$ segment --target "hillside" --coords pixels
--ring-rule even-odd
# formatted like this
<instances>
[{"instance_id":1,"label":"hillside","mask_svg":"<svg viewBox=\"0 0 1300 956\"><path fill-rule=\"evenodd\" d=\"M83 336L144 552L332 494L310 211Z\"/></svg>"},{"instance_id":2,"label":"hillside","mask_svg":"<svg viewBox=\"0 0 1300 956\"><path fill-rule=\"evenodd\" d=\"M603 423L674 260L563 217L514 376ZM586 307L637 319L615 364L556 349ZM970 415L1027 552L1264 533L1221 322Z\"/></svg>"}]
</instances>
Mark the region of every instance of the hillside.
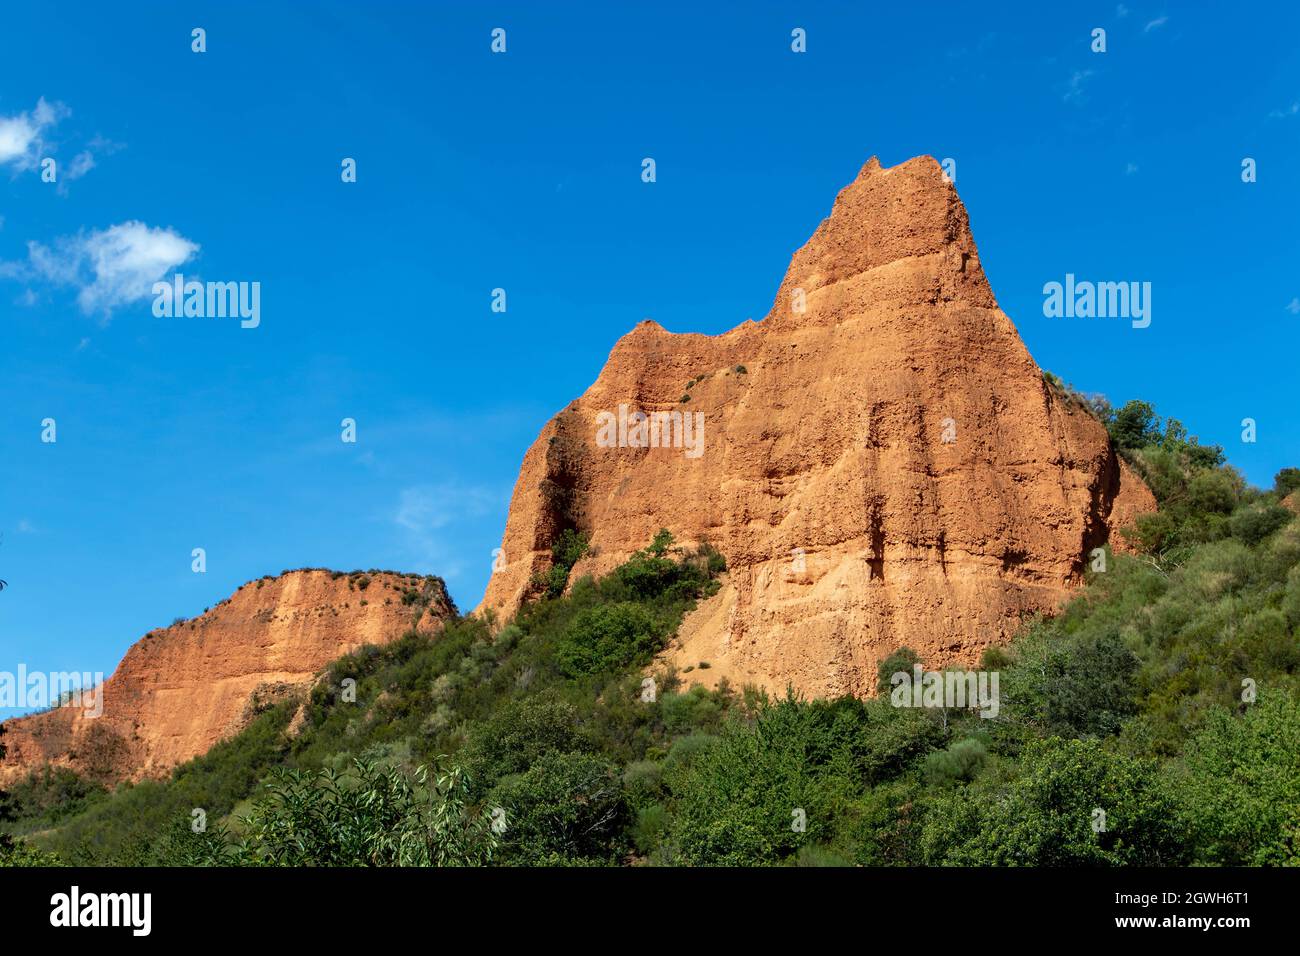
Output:
<instances>
[{"instance_id":1,"label":"hillside","mask_svg":"<svg viewBox=\"0 0 1300 956\"><path fill-rule=\"evenodd\" d=\"M965 707L896 707L889 678L919 659L911 648L895 648L877 675L884 693L872 699L771 697L754 688L683 686L681 673L651 663L692 608L715 593L725 565L717 552L677 547L664 532L606 577L565 580L586 545L579 537L556 544L558 575L504 627L473 616L449 622L439 638L414 632L384 648L365 648L333 663L316 683L299 725L289 727L292 705L272 708L236 737L177 769L170 779L105 791L67 771L34 776L14 787L0 810L10 832L33 835L25 860L53 851L65 862L289 865L359 863L930 865L1294 865L1300 788L1300 521L1281 503L1300 486L1300 470L1285 469L1270 492L1249 488L1215 448L1199 446L1176 421L1159 422L1141 402L1114 411L1058 388L1059 398L1100 415L1125 457L1156 489L1162 508L1131 529L1133 554L1107 555L1062 613L1029 621L1008 647L986 652L980 673L1000 676L1000 705L991 717ZM346 676L358 681L355 702L338 693ZM208 814L204 833L190 827L195 807ZM421 783L416 766L439 768Z\"/></svg>"},{"instance_id":2,"label":"hillside","mask_svg":"<svg viewBox=\"0 0 1300 956\"><path fill-rule=\"evenodd\" d=\"M302 690L328 662L362 645L383 645L413 628L435 632L455 610L440 579L381 572L343 574L324 570L297 570L251 582L197 617L149 632L131 647L101 689L102 706L61 707L4 723L7 752L0 761L0 786L48 763L106 782L164 776L175 766L209 751L217 742L235 735L261 710Z\"/></svg>"}]
</instances>

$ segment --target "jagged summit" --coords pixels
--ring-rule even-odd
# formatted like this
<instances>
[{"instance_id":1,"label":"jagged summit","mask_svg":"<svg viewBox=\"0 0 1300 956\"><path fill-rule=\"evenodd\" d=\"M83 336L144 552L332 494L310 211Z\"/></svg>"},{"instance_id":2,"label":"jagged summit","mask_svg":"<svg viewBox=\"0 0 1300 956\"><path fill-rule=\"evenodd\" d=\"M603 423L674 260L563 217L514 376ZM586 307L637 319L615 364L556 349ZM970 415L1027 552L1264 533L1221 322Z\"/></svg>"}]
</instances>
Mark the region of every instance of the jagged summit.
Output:
<instances>
[{"instance_id":1,"label":"jagged summit","mask_svg":"<svg viewBox=\"0 0 1300 956\"><path fill-rule=\"evenodd\" d=\"M924 155L885 170L874 157L864 165L857 178L838 193L830 214L793 258L769 316L783 322L823 314L815 309L798 314L792 307L795 289L802 289L805 297L828 293L839 282L926 256L939 256L929 271L933 286L926 290L935 300L962 301L983 308L995 306L970 230L968 215L957 193L933 158Z\"/></svg>"},{"instance_id":2,"label":"jagged summit","mask_svg":"<svg viewBox=\"0 0 1300 956\"><path fill-rule=\"evenodd\" d=\"M1008 317L1000 311L982 270L965 208L933 157L918 157L885 170L873 156L835 199L831 212L793 257L768 316L716 336L673 333L643 322L618 341L594 385L546 426L522 463L503 538L505 565L493 575L480 608L509 615L534 588L534 575L548 566L550 542L567 526L589 532L594 552L573 573L606 573L666 526L685 544L708 539L725 554L731 571L721 592L688 619L670 656L682 665L711 662L699 676L755 682L780 690L789 682L809 694L870 693L878 661L900 645L911 645L932 665L974 661L985 646L1007 640L1022 613L1053 608L1080 579L1086 555L1154 499L1114 453L1102 424L1049 389ZM703 417L699 454L662 442L602 441L601 422L637 413Z\"/></svg>"}]
</instances>

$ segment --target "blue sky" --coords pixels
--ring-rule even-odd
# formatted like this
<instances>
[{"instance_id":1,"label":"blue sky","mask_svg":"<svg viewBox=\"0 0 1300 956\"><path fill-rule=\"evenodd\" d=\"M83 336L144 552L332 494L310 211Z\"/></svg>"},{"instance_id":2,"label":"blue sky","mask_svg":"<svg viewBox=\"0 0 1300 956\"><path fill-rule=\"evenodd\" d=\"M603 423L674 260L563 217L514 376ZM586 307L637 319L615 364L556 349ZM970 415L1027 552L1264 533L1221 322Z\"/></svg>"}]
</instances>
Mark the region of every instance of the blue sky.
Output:
<instances>
[{"instance_id":1,"label":"blue sky","mask_svg":"<svg viewBox=\"0 0 1300 956\"><path fill-rule=\"evenodd\" d=\"M986 274L1038 363L1083 390L1151 401L1227 453L1256 485L1300 459L1294 373L1300 337L1300 162L1300 12L1172 3L1041 5L774 3L711 5L260 3L20 4L7 7L0 43L0 572L0 669L105 671L147 630L202 611L251 578L299 566L378 567L442 574L463 610L481 598L521 457L548 417L591 384L616 339L644 317L675 331L719 332L766 313L788 262L870 154L889 166L921 153L953 158ZM179 271L202 279L261 282L261 324L153 316L149 274ZM1153 283L1153 324L1044 318L1042 285L1065 276ZM193 547L207 549L207 574L190 572ZM357 444L340 442L342 418L357 420ZM39 161L56 159L60 180L43 183ZM1242 418L1257 419L1258 441L1241 442ZM357 159L357 182L341 182L342 158ZM657 183L641 182L642 158L656 159ZM39 441L45 417L57 420L57 443ZM807 53L791 52L793 28L807 30ZM507 313L490 311L495 287L507 289ZM206 29L207 52L191 52L192 28ZM1243 158L1256 159L1258 182L1241 182ZM506 29L506 54L489 51L495 27ZM1107 30L1105 54L1089 50L1095 27Z\"/></svg>"}]
</instances>

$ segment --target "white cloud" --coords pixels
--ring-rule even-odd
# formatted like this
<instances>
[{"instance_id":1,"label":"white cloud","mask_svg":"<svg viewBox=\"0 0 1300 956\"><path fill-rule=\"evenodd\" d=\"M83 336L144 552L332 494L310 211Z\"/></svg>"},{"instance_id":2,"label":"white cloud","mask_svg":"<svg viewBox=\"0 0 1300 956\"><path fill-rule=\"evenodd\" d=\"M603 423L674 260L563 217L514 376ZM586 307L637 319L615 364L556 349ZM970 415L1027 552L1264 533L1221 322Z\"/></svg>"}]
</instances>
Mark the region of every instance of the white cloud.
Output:
<instances>
[{"instance_id":1,"label":"white cloud","mask_svg":"<svg viewBox=\"0 0 1300 956\"><path fill-rule=\"evenodd\" d=\"M95 159L93 154L88 150L84 150L76 155L68 166L64 168L60 177L62 181L69 181L79 179L96 166Z\"/></svg>"},{"instance_id":2,"label":"white cloud","mask_svg":"<svg viewBox=\"0 0 1300 956\"><path fill-rule=\"evenodd\" d=\"M1273 109L1269 114L1271 118L1284 118L1300 114L1300 101L1293 101L1290 106L1284 109Z\"/></svg>"},{"instance_id":3,"label":"white cloud","mask_svg":"<svg viewBox=\"0 0 1300 956\"><path fill-rule=\"evenodd\" d=\"M153 283L193 257L201 247L170 228L151 227L139 221L128 221L105 229L58 239L49 246L35 242L29 242L30 273L52 283L78 287L78 303L85 313L101 312L106 316L117 308L149 297Z\"/></svg>"},{"instance_id":4,"label":"white cloud","mask_svg":"<svg viewBox=\"0 0 1300 956\"><path fill-rule=\"evenodd\" d=\"M1129 12L1128 8L1122 3L1116 7L1116 16L1121 19L1127 16Z\"/></svg>"},{"instance_id":5,"label":"white cloud","mask_svg":"<svg viewBox=\"0 0 1300 956\"><path fill-rule=\"evenodd\" d=\"M49 134L60 121L71 115L71 110L60 102L50 102L41 97L31 112L22 112L10 116L0 115L0 167L7 166L16 174L36 169L45 158L57 159L58 192L66 196L67 184L81 178L97 166L97 157L104 155L110 155L122 149L123 145L98 135L94 137L66 163L55 155L55 145L48 141Z\"/></svg>"},{"instance_id":6,"label":"white cloud","mask_svg":"<svg viewBox=\"0 0 1300 956\"><path fill-rule=\"evenodd\" d=\"M62 196L68 193L67 184L81 178L98 166L98 156L110 156L124 148L124 145L97 135L87 143L85 148L78 152L66 166L61 166L58 175L58 191Z\"/></svg>"},{"instance_id":7,"label":"white cloud","mask_svg":"<svg viewBox=\"0 0 1300 956\"><path fill-rule=\"evenodd\" d=\"M1300 314L1300 298L1293 298L1291 302L1284 308L1293 315Z\"/></svg>"},{"instance_id":8,"label":"white cloud","mask_svg":"<svg viewBox=\"0 0 1300 956\"><path fill-rule=\"evenodd\" d=\"M24 112L11 116L0 116L0 165L8 165L18 172L37 167L45 144L44 135L65 116L71 112L61 103L49 103L42 97L31 112Z\"/></svg>"},{"instance_id":9,"label":"white cloud","mask_svg":"<svg viewBox=\"0 0 1300 956\"><path fill-rule=\"evenodd\" d=\"M463 572L467 561L480 560L486 565L493 559L490 554L467 554L455 527L467 519L480 517L503 509L506 503L501 494L484 488L445 483L437 485L418 485L402 489L393 521L404 533L408 546L419 561L430 567L437 568L437 573L448 579L457 577Z\"/></svg>"},{"instance_id":10,"label":"white cloud","mask_svg":"<svg viewBox=\"0 0 1300 956\"><path fill-rule=\"evenodd\" d=\"M1148 33L1165 25L1168 22L1169 16L1162 16L1149 21L1144 28L1144 33Z\"/></svg>"},{"instance_id":11,"label":"white cloud","mask_svg":"<svg viewBox=\"0 0 1300 956\"><path fill-rule=\"evenodd\" d=\"M1065 102L1082 103L1084 94L1083 87L1086 80L1093 75L1093 70L1080 70L1074 72L1068 81L1066 91L1063 97Z\"/></svg>"}]
</instances>

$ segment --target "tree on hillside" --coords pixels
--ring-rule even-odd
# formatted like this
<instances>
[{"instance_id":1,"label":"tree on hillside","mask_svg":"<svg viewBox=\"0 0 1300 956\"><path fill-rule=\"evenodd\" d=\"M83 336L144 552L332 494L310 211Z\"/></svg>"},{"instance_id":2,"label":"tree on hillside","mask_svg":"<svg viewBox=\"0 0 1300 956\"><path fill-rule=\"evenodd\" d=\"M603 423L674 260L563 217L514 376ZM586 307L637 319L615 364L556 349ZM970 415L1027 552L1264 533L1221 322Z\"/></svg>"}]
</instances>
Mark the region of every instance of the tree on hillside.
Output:
<instances>
[{"instance_id":1,"label":"tree on hillside","mask_svg":"<svg viewBox=\"0 0 1300 956\"><path fill-rule=\"evenodd\" d=\"M897 649L879 663L877 671L877 691L883 695L887 695L892 688L892 676L896 673L902 672L911 675L915 665L921 662L919 655L912 648L905 646Z\"/></svg>"},{"instance_id":2,"label":"tree on hillside","mask_svg":"<svg viewBox=\"0 0 1300 956\"><path fill-rule=\"evenodd\" d=\"M1117 447L1135 449L1158 443L1160 439L1160 420L1152 406L1147 401L1131 400L1114 413L1108 425L1108 429L1113 442Z\"/></svg>"},{"instance_id":3,"label":"tree on hillside","mask_svg":"<svg viewBox=\"0 0 1300 956\"><path fill-rule=\"evenodd\" d=\"M1279 497L1285 498L1300 489L1300 468L1288 467L1280 470L1275 477L1275 489Z\"/></svg>"}]
</instances>

